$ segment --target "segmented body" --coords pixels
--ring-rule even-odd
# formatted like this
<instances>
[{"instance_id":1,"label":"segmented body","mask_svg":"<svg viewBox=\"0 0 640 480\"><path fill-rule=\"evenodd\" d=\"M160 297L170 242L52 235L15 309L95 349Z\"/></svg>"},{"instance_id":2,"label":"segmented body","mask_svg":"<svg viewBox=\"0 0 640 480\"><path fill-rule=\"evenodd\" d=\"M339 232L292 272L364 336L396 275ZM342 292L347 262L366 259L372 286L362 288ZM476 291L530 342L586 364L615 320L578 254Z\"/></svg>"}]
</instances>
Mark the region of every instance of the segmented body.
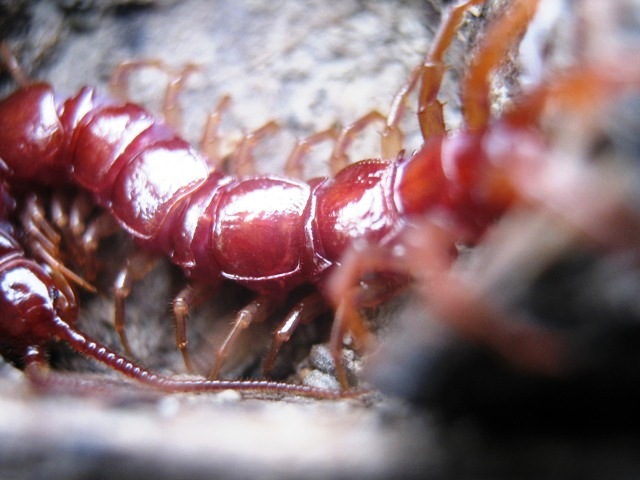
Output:
<instances>
[{"instance_id":1,"label":"segmented body","mask_svg":"<svg viewBox=\"0 0 640 480\"><path fill-rule=\"evenodd\" d=\"M488 133L486 123L446 135L441 119L441 106L435 98L443 71L442 57L467 9L482 0L466 0L457 5L444 23L434 46L407 89L415 87L418 72L422 77L420 117L425 143L417 153L388 160L375 159L356 162L330 178L315 179L308 182L273 175L233 177L211 167L207 159L163 123L137 105L116 101L98 94L95 89L86 86L70 99L59 98L49 84L32 84L19 89L0 103L0 156L8 167L7 179L15 185L74 185L92 193L97 203L109 211L142 248L167 256L194 282L216 288L225 277L269 298L282 298L301 284L313 284L327 296L327 279L355 240L390 248L403 242L405 227L416 219L444 218L458 240L474 242L514 199L514 192L502 168L484 152ZM387 294L398 286L396 280L383 281L380 294ZM390 114L387 133L398 133L397 119L390 120L397 112ZM525 1L528 13L536 1ZM500 134L513 141L518 135ZM333 339L334 345L341 335L339 330ZM407 101L402 95L396 103Z\"/></svg>"},{"instance_id":2,"label":"segmented body","mask_svg":"<svg viewBox=\"0 0 640 480\"><path fill-rule=\"evenodd\" d=\"M74 351L103 364L111 369L152 389L164 392L216 392L228 389L241 391L283 393L329 399L341 398L343 394L306 386L266 381L226 381L194 379L180 379L157 374L131 361L80 331L76 325L78 306L75 292L63 273L50 266L27 257L21 245L16 239L16 232L12 224L4 219L14 210L15 204L6 182L0 180L0 211L3 215L0 224L0 354L15 365L24 368L34 383L45 389L79 389L84 392L100 387L95 382L47 372L49 348L56 342L64 342Z\"/></svg>"},{"instance_id":3,"label":"segmented body","mask_svg":"<svg viewBox=\"0 0 640 480\"><path fill-rule=\"evenodd\" d=\"M464 231L477 235L508 203L489 205L477 194L480 177L489 171L486 159L479 150L480 135L464 134L432 139L416 155L401 161L367 160L352 164L334 178L315 179L309 183L276 176L237 178L210 169L206 159L165 125L136 105L119 103L97 96L94 89L85 87L77 95L59 103L51 86L39 84L20 89L0 105L0 156L10 167L12 181L78 185L93 193L97 199L142 246L166 255L192 279L215 286L225 277L259 292L280 295L303 283L321 283L327 270L336 265L354 238L383 243L392 237L412 215L421 215L430 209L446 209ZM414 185L420 177L419 189Z\"/></svg>"}]
</instances>

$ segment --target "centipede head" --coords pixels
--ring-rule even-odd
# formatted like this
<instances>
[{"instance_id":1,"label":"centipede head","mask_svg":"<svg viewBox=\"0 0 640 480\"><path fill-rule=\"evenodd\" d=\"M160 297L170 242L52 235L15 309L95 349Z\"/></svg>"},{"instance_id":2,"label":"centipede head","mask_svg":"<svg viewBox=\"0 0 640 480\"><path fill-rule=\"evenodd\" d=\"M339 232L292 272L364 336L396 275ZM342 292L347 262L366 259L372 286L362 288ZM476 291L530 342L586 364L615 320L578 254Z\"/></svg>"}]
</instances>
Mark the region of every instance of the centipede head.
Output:
<instances>
[{"instance_id":1,"label":"centipede head","mask_svg":"<svg viewBox=\"0 0 640 480\"><path fill-rule=\"evenodd\" d=\"M26 352L31 347L45 347L56 338L56 319L63 318L70 324L74 324L77 313L77 306L74 294L63 276L24 257L20 248L6 229L0 230L0 353L7 359L18 366L22 366Z\"/></svg>"}]
</instances>

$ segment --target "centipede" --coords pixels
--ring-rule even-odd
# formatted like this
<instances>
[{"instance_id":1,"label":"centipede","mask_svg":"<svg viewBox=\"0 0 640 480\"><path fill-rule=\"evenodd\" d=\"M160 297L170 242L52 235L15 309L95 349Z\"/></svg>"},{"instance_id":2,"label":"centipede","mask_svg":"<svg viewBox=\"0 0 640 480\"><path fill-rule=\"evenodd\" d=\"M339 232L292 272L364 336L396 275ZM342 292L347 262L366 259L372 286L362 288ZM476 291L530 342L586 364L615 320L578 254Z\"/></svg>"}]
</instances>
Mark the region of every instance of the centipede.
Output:
<instances>
[{"instance_id":1,"label":"centipede","mask_svg":"<svg viewBox=\"0 0 640 480\"><path fill-rule=\"evenodd\" d=\"M157 374L131 361L76 328L78 309L77 295L73 283L78 283L87 288L92 287L56 260L54 255L55 247L41 262L28 257L18 239L19 233L18 228L5 219L0 224L0 282L3 286L3 292L0 298L0 314L2 318L0 349L4 358L25 370L28 376L35 386L44 390L72 390L82 392L100 387L95 381L49 372L47 361L47 350L54 342L63 342L75 351L153 390L170 393L183 392L217 392L229 389L240 391L282 393L319 398L335 399L344 396L339 393L306 386L278 382L249 380L231 381L195 379L180 379ZM0 192L2 200L0 211L7 217L15 208L17 203L12 197L5 182ZM40 228L43 222L35 220L30 228Z\"/></svg>"},{"instance_id":2,"label":"centipede","mask_svg":"<svg viewBox=\"0 0 640 480\"><path fill-rule=\"evenodd\" d=\"M63 98L47 83L26 83L0 103L0 157L6 166L6 181L12 185L71 185L86 192L133 238L140 250L164 257L181 269L189 283L173 302L178 344L188 368L192 369L186 334L188 311L195 299L214 294L224 280L234 282L252 291L256 298L239 311L227 337L217 351L209 379L182 383L149 372L89 339L73 327L75 300L39 263L26 259L7 233L7 259L4 269L7 274L20 265L46 287L47 318L24 311L3 315L3 356L37 366L45 363L42 354L50 335L131 378L163 390L202 391L226 388L261 388L330 398L333 394L266 381L260 384L215 380L242 330L269 317L295 289L308 284L315 290L297 302L276 328L263 368L268 374L281 347L301 323L310 322L327 311L335 312L329 344L340 384L347 390L350 384L340 356L347 332L359 343L367 343L368 332L359 309L379 305L413 283L424 298L459 333L490 345L498 355L531 370L552 370L558 367L561 341L550 329L524 322L509 322L488 306L468 320L460 307L478 296L452 270L461 245L477 246L503 216L520 205L536 204L557 212L577 229L605 244L612 242L604 228L562 206L567 194L558 190L591 188L587 179L577 173L560 188L550 181L555 171L544 158L550 148L539 123L548 103L562 104L577 112L593 107L622 88L637 88L639 71L626 65L613 77L604 65L580 65L523 93L511 109L496 116L491 111L490 84L492 74L517 43L536 12L538 0L516 0L488 25L462 81L463 126L448 133L438 95L446 69L444 57L469 9L483 5L484 0L464 0L449 9L424 60L414 70L394 98L387 117L373 112L338 132L327 130L298 143L287 163L286 176L245 174L243 168L253 162L251 147L257 135L245 138L235 152L236 172L225 172L214 152L203 153L181 138L172 124L170 107L163 121L136 104L111 98L86 85L72 97ZM303 181L298 172L308 146L330 137L336 141L329 163L333 176ZM381 121L381 157L348 163L347 146L364 126ZM405 153L400 125L412 94L418 92L417 115L423 141L415 153ZM115 324L126 352L130 350L124 328L126 295L136 272L124 270L120 279ZM15 307L7 290L3 293L7 312ZM636 226L636 219L625 213L615 217ZM226 102L222 99L215 113L223 112ZM20 331L13 328L16 321L25 325ZM209 145L219 140L215 131Z\"/></svg>"}]
</instances>

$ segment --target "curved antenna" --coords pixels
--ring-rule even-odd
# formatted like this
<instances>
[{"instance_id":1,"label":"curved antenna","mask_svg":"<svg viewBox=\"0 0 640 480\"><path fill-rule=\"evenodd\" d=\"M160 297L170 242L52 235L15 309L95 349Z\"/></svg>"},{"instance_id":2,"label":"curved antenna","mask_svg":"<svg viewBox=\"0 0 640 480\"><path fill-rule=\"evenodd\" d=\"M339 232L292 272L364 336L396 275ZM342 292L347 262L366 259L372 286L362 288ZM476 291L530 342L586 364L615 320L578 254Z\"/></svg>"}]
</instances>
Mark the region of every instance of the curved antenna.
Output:
<instances>
[{"instance_id":1,"label":"curved antenna","mask_svg":"<svg viewBox=\"0 0 640 480\"><path fill-rule=\"evenodd\" d=\"M75 329L69 324L57 316L53 321L52 327L58 340L65 342L75 351L89 358L96 360L121 374L153 389L166 393L195 393L216 392L227 390L250 392L283 393L321 399L339 399L352 397L364 394L362 390L344 392L321 389L309 386L258 380L227 380L181 379L157 374L129 360L81 332ZM49 380L43 370L45 365L41 351L37 348L30 348L26 356L26 373L38 384L55 386L58 380L55 376Z\"/></svg>"}]
</instances>

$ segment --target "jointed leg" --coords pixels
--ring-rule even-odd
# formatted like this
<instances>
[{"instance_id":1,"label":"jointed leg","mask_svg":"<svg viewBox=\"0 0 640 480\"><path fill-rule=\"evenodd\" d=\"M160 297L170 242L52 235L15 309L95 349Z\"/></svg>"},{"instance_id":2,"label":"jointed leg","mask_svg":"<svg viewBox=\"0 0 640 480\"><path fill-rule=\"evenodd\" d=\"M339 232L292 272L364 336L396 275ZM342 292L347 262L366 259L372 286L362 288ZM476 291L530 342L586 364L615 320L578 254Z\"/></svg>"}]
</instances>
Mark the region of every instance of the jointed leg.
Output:
<instances>
[{"instance_id":1,"label":"jointed leg","mask_svg":"<svg viewBox=\"0 0 640 480\"><path fill-rule=\"evenodd\" d=\"M537 326L513 313L505 311L492 300L492 295L486 289L490 282L490 269L474 269L461 273L451 252L454 238L452 233L430 222L426 222L404 233L402 240L403 253L395 255L393 249L376 246L352 249L345 255L342 266L330 280L328 290L331 300L337 307L330 343L331 352L336 364L337 377L343 387L348 387L346 372L340 360L343 337L348 332L352 333L356 341L361 343L370 337L358 309L361 304L361 280L365 274L377 271L395 272L408 275L414 280L416 287L426 306L441 322L465 338L486 345L509 362L531 371L554 373L563 368L561 353L563 344L559 336L546 328Z\"/></svg>"},{"instance_id":2,"label":"jointed leg","mask_svg":"<svg viewBox=\"0 0 640 480\"><path fill-rule=\"evenodd\" d=\"M469 67L462 86L463 112L466 126L471 129L480 129L486 126L490 113L489 95L490 85L489 77L492 71L498 67L518 38L522 34L533 17L539 0L518 0L508 6L506 10L489 28L482 38L481 45L473 62Z\"/></svg>"},{"instance_id":3,"label":"jointed leg","mask_svg":"<svg viewBox=\"0 0 640 480\"><path fill-rule=\"evenodd\" d=\"M6 42L2 41L0 44L0 57L16 83L22 87L28 85L31 81L22 69L18 61Z\"/></svg>"},{"instance_id":4,"label":"jointed leg","mask_svg":"<svg viewBox=\"0 0 640 480\"><path fill-rule=\"evenodd\" d=\"M198 70L197 66L193 64L187 64L180 71L173 73L166 90L163 105L163 115L168 124L172 126L177 131L181 131L183 127L183 112L178 97L184 86L189 76Z\"/></svg>"},{"instance_id":5,"label":"jointed leg","mask_svg":"<svg viewBox=\"0 0 640 480\"><path fill-rule=\"evenodd\" d=\"M223 170L223 163L225 159L223 148L225 146L223 138L220 134L220 125L223 114L229 107L231 102L231 98L228 94L221 97L213 111L208 116L200 144L200 149L207 157L212 168L219 170Z\"/></svg>"},{"instance_id":6,"label":"jointed leg","mask_svg":"<svg viewBox=\"0 0 640 480\"><path fill-rule=\"evenodd\" d=\"M261 295L237 313L232 328L217 352L215 360L209 378L216 379L231 349L236 342L239 336L247 327L253 323L264 321L273 311L279 302L266 295Z\"/></svg>"},{"instance_id":7,"label":"jointed leg","mask_svg":"<svg viewBox=\"0 0 640 480\"><path fill-rule=\"evenodd\" d=\"M281 346L288 341L293 333L299 325L306 323L318 317L328 310L328 306L320 293L316 292L302 299L295 306L281 323L275 332L270 350L263 364L263 369L266 376L272 369Z\"/></svg>"},{"instance_id":8,"label":"jointed leg","mask_svg":"<svg viewBox=\"0 0 640 480\"><path fill-rule=\"evenodd\" d=\"M339 133L339 131L336 126L330 128L316 133L304 139L298 140L287 160L284 168L285 176L302 179L304 175L303 160L313 146L328 140L337 141Z\"/></svg>"},{"instance_id":9,"label":"jointed leg","mask_svg":"<svg viewBox=\"0 0 640 480\"><path fill-rule=\"evenodd\" d=\"M213 289L209 285L199 284L186 286L175 298L173 302L173 312L176 325L176 345L182 355L186 367L189 372L194 373L195 369L188 350L188 340L186 328L186 323L189 313L190 308L201 303L205 300L213 293Z\"/></svg>"},{"instance_id":10,"label":"jointed leg","mask_svg":"<svg viewBox=\"0 0 640 480\"><path fill-rule=\"evenodd\" d=\"M70 203L68 197L54 192L51 201L51 214L52 220L61 233L75 263L79 265L86 278L94 282L98 269L96 257L96 252L101 240L115 234L120 228L116 220L107 211L99 211L96 215L96 205L89 195L77 191Z\"/></svg>"},{"instance_id":11,"label":"jointed leg","mask_svg":"<svg viewBox=\"0 0 640 480\"><path fill-rule=\"evenodd\" d=\"M62 260L62 254L60 247L62 239L59 233L54 229L45 216L44 208L41 204L38 197L32 195L28 200L21 217L22 227L26 235L29 249L32 255L48 265L54 270L62 275L68 280L91 292L95 292L95 287L83 278L65 266Z\"/></svg>"},{"instance_id":12,"label":"jointed leg","mask_svg":"<svg viewBox=\"0 0 640 480\"><path fill-rule=\"evenodd\" d=\"M164 72L169 76L169 81L165 93L162 110L165 121L177 131L181 131L183 123L182 120L182 109L179 102L178 97L183 88L186 81L191 74L197 71L198 67L193 64L187 64L181 70L176 70L168 66L160 60L156 59L144 60L123 62L116 67L112 74L109 85L111 93L115 96L124 100L128 100L128 81L132 72L145 68L155 68Z\"/></svg>"},{"instance_id":13,"label":"jointed leg","mask_svg":"<svg viewBox=\"0 0 640 480\"><path fill-rule=\"evenodd\" d=\"M256 130L245 135L240 142L236 150L231 157L231 170L233 174L238 176L245 175L256 175L255 160L253 152L259 141L266 136L276 133L281 128L277 122L272 120L268 122Z\"/></svg>"},{"instance_id":14,"label":"jointed leg","mask_svg":"<svg viewBox=\"0 0 640 480\"><path fill-rule=\"evenodd\" d=\"M330 174L335 175L349 164L349 160L346 152L357 134L373 123L378 122L385 122L385 117L380 113L376 111L371 111L350 125L344 128L338 137L329 161Z\"/></svg>"},{"instance_id":15,"label":"jointed leg","mask_svg":"<svg viewBox=\"0 0 640 480\"><path fill-rule=\"evenodd\" d=\"M344 336L348 333L351 334L356 344L361 347L367 345L370 337L370 333L366 327L364 320L357 308L357 290L352 290L344 295L336 310L329 343L330 353L334 361L336 377L343 389L349 389L349 382L346 369L342 360L342 356Z\"/></svg>"},{"instance_id":16,"label":"jointed leg","mask_svg":"<svg viewBox=\"0 0 640 480\"><path fill-rule=\"evenodd\" d=\"M418 117L423 138L426 140L434 136L443 135L446 131L443 114L442 105L437 98L441 86L445 68L443 57L455 36L467 10L472 6L484 3L485 0L465 0L450 9L435 37L431 47L422 64L412 70L407 80L394 97L382 136L382 150L383 158L395 158L403 148L403 135L400 127L400 123L404 117L409 101L409 97L416 87L420 84L419 94Z\"/></svg>"},{"instance_id":17,"label":"jointed leg","mask_svg":"<svg viewBox=\"0 0 640 480\"><path fill-rule=\"evenodd\" d=\"M341 268L328 280L327 291L331 301L336 308L330 341L330 351L334 361L337 378L343 388L348 388L349 384L346 371L341 356L345 334L350 333L357 345L364 346L370 341L371 335L358 309L364 306L372 306L372 303L382 303L391 291L396 291L400 285L383 286L375 291L373 295L367 294L363 291L362 279L364 275L374 272L406 272L406 267L385 248L373 245L365 245L351 248L344 256L341 261Z\"/></svg>"},{"instance_id":18,"label":"jointed leg","mask_svg":"<svg viewBox=\"0 0 640 480\"><path fill-rule=\"evenodd\" d=\"M115 311L115 328L121 340L124 350L128 355L132 355L132 351L126 335L125 327L126 319L125 306L127 297L130 295L133 283L134 282L143 278L150 272L155 265L156 257L152 256L145 252L139 250L133 253L122 270L117 275L114 285Z\"/></svg>"}]
</instances>

